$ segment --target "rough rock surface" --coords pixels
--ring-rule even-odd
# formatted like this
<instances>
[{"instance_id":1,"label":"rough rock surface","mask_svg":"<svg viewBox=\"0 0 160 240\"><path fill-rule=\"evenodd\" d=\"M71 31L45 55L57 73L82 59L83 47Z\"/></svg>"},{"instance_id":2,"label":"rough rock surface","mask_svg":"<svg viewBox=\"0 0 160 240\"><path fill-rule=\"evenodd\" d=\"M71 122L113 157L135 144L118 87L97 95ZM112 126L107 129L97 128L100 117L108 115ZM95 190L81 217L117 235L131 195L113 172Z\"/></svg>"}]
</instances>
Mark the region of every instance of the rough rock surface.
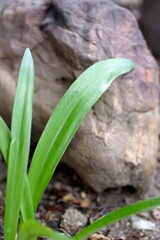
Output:
<instances>
[{"instance_id":1,"label":"rough rock surface","mask_svg":"<svg viewBox=\"0 0 160 240\"><path fill-rule=\"evenodd\" d=\"M0 42L0 112L6 119L10 120L13 100L15 92L17 75L21 57L25 47L29 46L33 52L35 64L35 91L33 125L33 134L37 139L54 107L71 83L83 70L96 61L113 57L128 57L136 63L135 71L114 82L109 89L97 103L86 118L73 140L64 157L64 161L70 166L75 169L88 184L97 191L102 191L107 188L131 185L139 189L147 190L155 168L155 159L157 150L158 138L158 68L146 45L135 19L130 12L106 0L95 1L83 0L79 1L73 0L30 0L26 1L18 0L7 0L4 5L0 14L1 19L0 24Z\"/></svg>"}]
</instances>

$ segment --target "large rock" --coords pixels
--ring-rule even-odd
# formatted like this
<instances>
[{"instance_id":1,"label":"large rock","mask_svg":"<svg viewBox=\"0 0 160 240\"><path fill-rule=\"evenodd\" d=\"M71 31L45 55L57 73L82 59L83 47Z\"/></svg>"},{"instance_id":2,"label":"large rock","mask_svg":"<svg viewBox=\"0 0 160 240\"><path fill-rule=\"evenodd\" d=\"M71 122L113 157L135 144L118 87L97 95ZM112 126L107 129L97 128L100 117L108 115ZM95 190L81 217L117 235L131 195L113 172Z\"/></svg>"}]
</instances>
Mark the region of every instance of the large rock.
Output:
<instances>
[{"instance_id":1,"label":"large rock","mask_svg":"<svg viewBox=\"0 0 160 240\"><path fill-rule=\"evenodd\" d=\"M112 0L113 2L130 10L134 16L135 16L137 20L139 20L141 16L140 8L142 3L142 0L133 0L135 1L131 0Z\"/></svg>"},{"instance_id":2,"label":"large rock","mask_svg":"<svg viewBox=\"0 0 160 240\"><path fill-rule=\"evenodd\" d=\"M78 0L38 0L18 1L7 0L0 14L1 19L0 24L0 75L0 87L1 91L0 98L0 111L3 116L10 120L13 100L15 92L17 75L21 58L25 47L29 46L33 52L35 64L35 94L34 103L33 134L37 139L52 111L63 94L76 77L86 68L98 60L115 57L128 57L136 63L135 71L114 82L109 89L97 103L86 118L75 136L64 157L64 161L78 172L83 179L93 188L98 191L102 191L107 188L131 185L139 189L147 190L155 168L155 159L157 151L158 133L158 70L157 65L149 52L135 19L130 12L106 0Z\"/></svg>"}]
</instances>

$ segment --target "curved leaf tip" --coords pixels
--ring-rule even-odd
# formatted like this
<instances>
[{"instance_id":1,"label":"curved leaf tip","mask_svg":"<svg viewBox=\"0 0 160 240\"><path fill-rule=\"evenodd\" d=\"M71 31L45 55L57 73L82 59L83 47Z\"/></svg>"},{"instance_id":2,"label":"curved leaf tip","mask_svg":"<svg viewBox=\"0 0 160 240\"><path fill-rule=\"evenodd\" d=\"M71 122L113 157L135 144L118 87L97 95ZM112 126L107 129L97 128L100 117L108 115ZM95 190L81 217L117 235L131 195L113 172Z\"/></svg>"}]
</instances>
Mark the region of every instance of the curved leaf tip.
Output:
<instances>
[{"instance_id":1,"label":"curved leaf tip","mask_svg":"<svg viewBox=\"0 0 160 240\"><path fill-rule=\"evenodd\" d=\"M135 65L133 61L127 58L111 58L109 59L100 61L94 64L100 65L104 65L105 68L106 66L108 71L110 68L111 72L114 67L115 69L115 64L117 69L119 72L121 68L122 74L123 74L127 73L131 71L135 68Z\"/></svg>"},{"instance_id":2,"label":"curved leaf tip","mask_svg":"<svg viewBox=\"0 0 160 240\"><path fill-rule=\"evenodd\" d=\"M29 48L26 48L24 54L24 55L31 56L32 55L31 52Z\"/></svg>"},{"instance_id":3,"label":"curved leaf tip","mask_svg":"<svg viewBox=\"0 0 160 240\"><path fill-rule=\"evenodd\" d=\"M30 65L30 68L34 69L32 68L34 68L33 63L33 61L32 54L29 48L26 48L25 52L24 53L22 62L25 62L25 65Z\"/></svg>"}]
</instances>

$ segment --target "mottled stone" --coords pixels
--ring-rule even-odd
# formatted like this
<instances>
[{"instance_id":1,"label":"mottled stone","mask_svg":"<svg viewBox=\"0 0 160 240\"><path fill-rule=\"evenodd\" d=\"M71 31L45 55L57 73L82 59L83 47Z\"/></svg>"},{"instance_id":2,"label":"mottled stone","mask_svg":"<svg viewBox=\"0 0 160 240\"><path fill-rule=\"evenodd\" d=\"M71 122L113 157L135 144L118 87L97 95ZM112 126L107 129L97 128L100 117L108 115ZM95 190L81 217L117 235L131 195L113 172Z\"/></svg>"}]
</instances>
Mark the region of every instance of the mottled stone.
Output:
<instances>
[{"instance_id":1,"label":"mottled stone","mask_svg":"<svg viewBox=\"0 0 160 240\"><path fill-rule=\"evenodd\" d=\"M156 227L156 224L152 221L147 220L143 218L141 218L137 216L133 216L132 218L131 216L131 221L132 227L133 229L144 230L155 231Z\"/></svg>"},{"instance_id":2,"label":"mottled stone","mask_svg":"<svg viewBox=\"0 0 160 240\"><path fill-rule=\"evenodd\" d=\"M72 236L74 235L80 230L86 226L88 220L87 217L77 210L73 208L68 208L65 212L63 216L62 215L62 219L60 225L63 229L65 229L66 232Z\"/></svg>"}]
</instances>

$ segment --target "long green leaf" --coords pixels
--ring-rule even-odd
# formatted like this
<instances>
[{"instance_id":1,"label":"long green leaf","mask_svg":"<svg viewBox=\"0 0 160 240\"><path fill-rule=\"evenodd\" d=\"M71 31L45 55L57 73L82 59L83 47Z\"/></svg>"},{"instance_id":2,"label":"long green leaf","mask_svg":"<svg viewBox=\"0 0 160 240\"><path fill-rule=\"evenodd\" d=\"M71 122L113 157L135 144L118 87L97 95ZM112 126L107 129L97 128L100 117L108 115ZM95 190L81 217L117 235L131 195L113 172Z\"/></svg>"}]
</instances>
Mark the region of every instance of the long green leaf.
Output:
<instances>
[{"instance_id":1,"label":"long green leaf","mask_svg":"<svg viewBox=\"0 0 160 240\"><path fill-rule=\"evenodd\" d=\"M38 222L34 221L27 221L21 226L19 231L18 240L29 240L35 237L42 236L47 237L54 240L70 240L72 239L68 237L62 233L55 231L54 231Z\"/></svg>"},{"instance_id":2,"label":"long green leaf","mask_svg":"<svg viewBox=\"0 0 160 240\"><path fill-rule=\"evenodd\" d=\"M45 189L53 174L58 163L71 140L81 123L84 118L91 108L101 96L107 89L115 78L132 70L134 66L130 60L126 59L108 59L110 60L101 61L95 64L86 70L71 86L60 101L50 118L41 137L34 154L29 172L29 179L31 186L32 198L34 209L35 211L37 207Z\"/></svg>"},{"instance_id":3,"label":"long green leaf","mask_svg":"<svg viewBox=\"0 0 160 240\"><path fill-rule=\"evenodd\" d=\"M19 75L16 94L14 104L12 117L11 132L11 141L9 153L8 169L7 178L6 202L5 207L4 230L4 235L6 240L15 240L16 235L19 216L20 207L21 199L23 191L23 187L27 169L27 165L28 161L30 144L31 124L32 116L32 103L34 84L34 72L33 61L32 56L29 49L26 49L22 62Z\"/></svg>"},{"instance_id":4,"label":"long green leaf","mask_svg":"<svg viewBox=\"0 0 160 240\"><path fill-rule=\"evenodd\" d=\"M30 220L34 220L34 210L32 201L32 197L30 185L29 180L27 174L28 173L25 173L25 177L24 184L23 192L21 201L20 210L21 208L22 220L25 221Z\"/></svg>"},{"instance_id":5,"label":"long green leaf","mask_svg":"<svg viewBox=\"0 0 160 240\"><path fill-rule=\"evenodd\" d=\"M34 214L32 200L30 188L30 185L28 179L27 173L25 174L25 178L24 189L23 194L21 202L21 209L23 221L34 219ZM9 150L11 138L11 133L8 127L2 118L1 116L0 118L0 151L1 151L3 156L6 163L7 164L8 164L8 160Z\"/></svg>"},{"instance_id":6,"label":"long green leaf","mask_svg":"<svg viewBox=\"0 0 160 240\"><path fill-rule=\"evenodd\" d=\"M127 206L114 211L105 216L102 217L83 229L76 235L73 238L73 240L81 240L86 239L92 234L103 228L120 220L143 211L146 211L156 207L160 206L160 197L155 197L153 198L137 202Z\"/></svg>"},{"instance_id":7,"label":"long green leaf","mask_svg":"<svg viewBox=\"0 0 160 240\"><path fill-rule=\"evenodd\" d=\"M2 118L1 116L0 119L0 151L2 154L7 165L8 161L9 149L10 145L11 137L10 131L8 127Z\"/></svg>"}]
</instances>

